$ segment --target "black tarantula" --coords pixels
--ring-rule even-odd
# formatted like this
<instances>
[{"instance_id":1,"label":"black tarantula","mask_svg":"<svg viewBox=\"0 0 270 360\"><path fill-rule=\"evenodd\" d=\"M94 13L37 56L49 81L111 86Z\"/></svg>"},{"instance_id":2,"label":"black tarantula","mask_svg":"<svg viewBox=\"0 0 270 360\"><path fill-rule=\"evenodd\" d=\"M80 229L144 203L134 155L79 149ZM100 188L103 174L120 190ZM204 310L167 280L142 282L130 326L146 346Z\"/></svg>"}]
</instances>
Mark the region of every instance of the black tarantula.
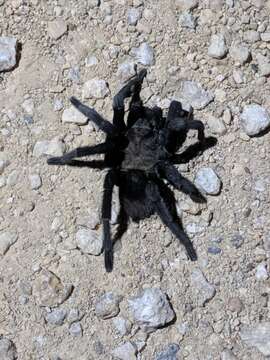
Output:
<instances>
[{"instance_id":1,"label":"black tarantula","mask_svg":"<svg viewBox=\"0 0 270 360\"><path fill-rule=\"evenodd\" d=\"M162 111L159 107L149 108L144 106L140 97L140 93L147 71L143 69L119 91L113 100L113 108L114 114L112 123L106 120L93 109L83 104L74 97L70 99L72 104L106 134L105 142L92 146L80 147L59 157L52 157L47 160L48 164L59 165L65 165L81 167L85 166L100 169L109 168L104 181L104 189L102 207L103 239L103 248L105 255L105 266L107 273L113 270L113 243L110 232L110 226L113 186L119 186L120 212L119 216L122 220L122 230L118 230L120 236L126 229L129 217L136 222L157 213L162 221L180 241L185 247L188 256L193 262L198 258L189 238L185 233L176 213L175 201L171 191L161 179L166 179L172 186L190 196L192 200L201 203L207 201L195 186L178 172L172 163L184 163L189 161L201 151L214 144L207 143L204 134L203 122L193 119L192 110L188 112L182 109L181 103L177 101L171 101L166 119L162 115ZM194 129L198 131L198 143L191 146L181 154L175 154L186 140L188 129ZM73 159L95 154L105 154L104 160L97 161L82 161ZM125 113L124 100L131 97L126 123L124 117Z\"/></svg>"}]
</instances>

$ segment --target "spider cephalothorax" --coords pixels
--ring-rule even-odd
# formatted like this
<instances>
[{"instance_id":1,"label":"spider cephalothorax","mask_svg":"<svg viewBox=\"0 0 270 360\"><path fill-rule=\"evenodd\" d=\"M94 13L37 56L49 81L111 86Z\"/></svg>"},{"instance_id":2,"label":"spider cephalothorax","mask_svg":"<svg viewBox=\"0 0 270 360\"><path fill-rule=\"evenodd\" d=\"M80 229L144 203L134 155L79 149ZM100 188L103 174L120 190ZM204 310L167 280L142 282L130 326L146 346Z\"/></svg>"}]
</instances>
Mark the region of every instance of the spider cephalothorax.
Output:
<instances>
[{"instance_id":1,"label":"spider cephalothorax","mask_svg":"<svg viewBox=\"0 0 270 360\"><path fill-rule=\"evenodd\" d=\"M187 162L196 155L196 151L201 150L205 147L204 127L202 122L193 119L192 112L183 110L180 102L172 101L166 119L162 115L162 111L159 107L150 108L143 106L140 95L143 80L146 75L146 70L141 70L136 77L128 82L113 99L113 106L114 114L112 123L104 119L95 110L84 105L74 97L70 99L72 104L81 112L97 125L99 129L106 133L106 142L93 146L78 148L60 157L48 158L48 164L77 166L79 167L86 166L94 168L109 168L105 177L102 210L103 236L103 246L105 254L105 267L108 272L112 270L113 264L113 244L110 232L111 206L114 185L119 187L120 216L125 226L129 218L138 221L157 213L163 222L181 242L185 247L189 258L193 261L197 259L196 253L190 240L183 230L181 223L176 214L175 203L172 193L161 179L165 179L177 189L187 194L196 202L205 202L206 200L192 183L178 172L172 163ZM179 155L175 155L185 140L189 129L197 129L199 142L197 148L193 147ZM73 160L76 158L95 154L104 154L104 161L87 161ZM125 120L124 99L131 97L127 119Z\"/></svg>"}]
</instances>

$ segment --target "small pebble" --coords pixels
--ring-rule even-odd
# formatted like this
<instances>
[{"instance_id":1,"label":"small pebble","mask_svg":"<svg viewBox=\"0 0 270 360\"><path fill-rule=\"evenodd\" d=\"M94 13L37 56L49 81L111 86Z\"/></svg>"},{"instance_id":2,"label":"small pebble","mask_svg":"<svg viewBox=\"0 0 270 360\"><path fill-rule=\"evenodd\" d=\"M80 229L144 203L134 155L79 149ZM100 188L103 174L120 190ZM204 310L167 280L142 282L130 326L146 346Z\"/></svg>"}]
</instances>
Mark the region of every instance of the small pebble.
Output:
<instances>
[{"instance_id":1,"label":"small pebble","mask_svg":"<svg viewBox=\"0 0 270 360\"><path fill-rule=\"evenodd\" d=\"M200 306L204 306L206 302L210 300L215 296L216 292L215 287L211 284L208 282L203 273L200 269L194 269L191 275L191 283L192 287L197 299L199 307Z\"/></svg>"},{"instance_id":2,"label":"small pebble","mask_svg":"<svg viewBox=\"0 0 270 360\"><path fill-rule=\"evenodd\" d=\"M68 73L67 78L74 82L74 83L79 84L80 82L80 71L78 66L75 66L71 68Z\"/></svg>"},{"instance_id":3,"label":"small pebble","mask_svg":"<svg viewBox=\"0 0 270 360\"><path fill-rule=\"evenodd\" d=\"M256 275L255 275L257 279L257 280L262 281L267 280L268 278L268 274L267 270L266 265L265 263L263 263L259 264L256 268Z\"/></svg>"},{"instance_id":4,"label":"small pebble","mask_svg":"<svg viewBox=\"0 0 270 360\"><path fill-rule=\"evenodd\" d=\"M207 194L212 195L218 195L220 191L221 187L221 182L220 180L212 168L208 167L200 168L196 175L194 182L196 186Z\"/></svg>"},{"instance_id":5,"label":"small pebble","mask_svg":"<svg viewBox=\"0 0 270 360\"><path fill-rule=\"evenodd\" d=\"M234 61L239 63L243 65L244 64L249 60L250 56L250 52L248 48L243 44L235 44L231 46L230 51L230 55L233 59Z\"/></svg>"},{"instance_id":6,"label":"small pebble","mask_svg":"<svg viewBox=\"0 0 270 360\"><path fill-rule=\"evenodd\" d=\"M59 19L57 20L49 21L48 24L47 30L49 37L50 37L55 40L57 40L63 36L67 31L67 25L65 21Z\"/></svg>"},{"instance_id":7,"label":"small pebble","mask_svg":"<svg viewBox=\"0 0 270 360\"><path fill-rule=\"evenodd\" d=\"M90 55L85 59L85 63L86 67L90 67L94 66L98 64L98 60L94 55Z\"/></svg>"},{"instance_id":8,"label":"small pebble","mask_svg":"<svg viewBox=\"0 0 270 360\"><path fill-rule=\"evenodd\" d=\"M15 244L18 239L18 237L17 233L13 231L14 232L5 231L4 232L0 232L0 255L5 255L6 253L13 244Z\"/></svg>"},{"instance_id":9,"label":"small pebble","mask_svg":"<svg viewBox=\"0 0 270 360\"><path fill-rule=\"evenodd\" d=\"M260 134L263 131L270 126L270 118L269 114L267 110L261 106L256 104L251 104L253 105L246 105L243 110L240 117L241 124L243 129L248 136L252 136Z\"/></svg>"},{"instance_id":10,"label":"small pebble","mask_svg":"<svg viewBox=\"0 0 270 360\"><path fill-rule=\"evenodd\" d=\"M83 97L86 99L91 99L89 98L98 99L102 99L106 97L109 93L109 89L105 80L94 78L96 79L92 79L84 83L83 88Z\"/></svg>"},{"instance_id":11,"label":"small pebble","mask_svg":"<svg viewBox=\"0 0 270 360\"><path fill-rule=\"evenodd\" d=\"M98 299L95 306L95 311L97 316L103 319L108 319L117 316L120 310L119 307L119 303L121 302L122 298L121 296L113 294L112 292L107 292Z\"/></svg>"},{"instance_id":12,"label":"small pebble","mask_svg":"<svg viewBox=\"0 0 270 360\"><path fill-rule=\"evenodd\" d=\"M226 126L224 125L223 120L212 115L208 115L207 119L207 123L210 129L213 134L224 135L226 132Z\"/></svg>"},{"instance_id":13,"label":"small pebble","mask_svg":"<svg viewBox=\"0 0 270 360\"><path fill-rule=\"evenodd\" d=\"M143 65L148 66L153 65L154 63L154 51L153 49L148 43L144 42L137 48L132 48L130 54L135 57L137 61Z\"/></svg>"},{"instance_id":14,"label":"small pebble","mask_svg":"<svg viewBox=\"0 0 270 360\"><path fill-rule=\"evenodd\" d=\"M7 180L7 185L12 187L16 185L18 182L19 176L19 172L16 170L13 171L8 175Z\"/></svg>"},{"instance_id":15,"label":"small pebble","mask_svg":"<svg viewBox=\"0 0 270 360\"><path fill-rule=\"evenodd\" d=\"M181 27L189 29L195 29L196 27L196 20L192 14L190 12L186 11L182 13L179 18L179 23Z\"/></svg>"},{"instance_id":16,"label":"small pebble","mask_svg":"<svg viewBox=\"0 0 270 360\"><path fill-rule=\"evenodd\" d=\"M121 317L117 317L113 319L113 324L116 330L120 336L124 336L130 333L132 324L131 323L130 321Z\"/></svg>"},{"instance_id":17,"label":"small pebble","mask_svg":"<svg viewBox=\"0 0 270 360\"><path fill-rule=\"evenodd\" d=\"M244 242L244 238L241 234L237 233L238 234L234 234L231 238L230 241L233 247L235 247L237 249L241 247Z\"/></svg>"},{"instance_id":18,"label":"small pebble","mask_svg":"<svg viewBox=\"0 0 270 360\"><path fill-rule=\"evenodd\" d=\"M70 335L73 335L71 336L77 337L82 336L83 332L82 327L80 323L81 322L75 322L70 325L69 330Z\"/></svg>"},{"instance_id":19,"label":"small pebble","mask_svg":"<svg viewBox=\"0 0 270 360\"><path fill-rule=\"evenodd\" d=\"M88 122L88 118L74 107L70 107L70 108L65 109L62 114L62 122L65 123L73 123L77 124L82 125L86 124Z\"/></svg>"},{"instance_id":20,"label":"small pebble","mask_svg":"<svg viewBox=\"0 0 270 360\"><path fill-rule=\"evenodd\" d=\"M213 58L220 59L224 58L228 51L228 49L226 45L225 39L223 34L216 34L211 36L210 44L208 50L208 55Z\"/></svg>"},{"instance_id":21,"label":"small pebble","mask_svg":"<svg viewBox=\"0 0 270 360\"><path fill-rule=\"evenodd\" d=\"M14 68L16 64L17 48L17 39L13 37L0 37L0 72L10 70Z\"/></svg>"},{"instance_id":22,"label":"small pebble","mask_svg":"<svg viewBox=\"0 0 270 360\"><path fill-rule=\"evenodd\" d=\"M9 164L8 155L6 153L2 152L0 152L0 174L2 174L4 170Z\"/></svg>"},{"instance_id":23,"label":"small pebble","mask_svg":"<svg viewBox=\"0 0 270 360\"><path fill-rule=\"evenodd\" d=\"M214 246L209 246L208 249L208 253L213 254L211 255L216 255L221 253L222 250L218 247Z\"/></svg>"},{"instance_id":24,"label":"small pebble","mask_svg":"<svg viewBox=\"0 0 270 360\"><path fill-rule=\"evenodd\" d=\"M67 311L63 309L55 309L50 312L46 314L45 318L48 323L52 325L56 325L59 326L63 325L65 319L67 315Z\"/></svg>"},{"instance_id":25,"label":"small pebble","mask_svg":"<svg viewBox=\"0 0 270 360\"><path fill-rule=\"evenodd\" d=\"M244 326L241 329L240 333L240 337L245 344L250 347L255 347L265 356L270 356L270 322L263 322L262 320L262 322Z\"/></svg>"},{"instance_id":26,"label":"small pebble","mask_svg":"<svg viewBox=\"0 0 270 360\"><path fill-rule=\"evenodd\" d=\"M42 182L41 178L39 174L33 174L29 176L30 186L32 190L36 190L40 188L42 186Z\"/></svg>"},{"instance_id":27,"label":"small pebble","mask_svg":"<svg viewBox=\"0 0 270 360\"><path fill-rule=\"evenodd\" d=\"M135 66L134 62L125 62L121 64L120 64L118 68L117 75L121 83L123 83L130 79L132 77L136 75Z\"/></svg>"},{"instance_id":28,"label":"small pebble","mask_svg":"<svg viewBox=\"0 0 270 360\"><path fill-rule=\"evenodd\" d=\"M169 344L164 350L160 352L155 355L154 360L177 360L179 359L177 355L180 349L180 347L178 344L172 343L173 344Z\"/></svg>"},{"instance_id":29,"label":"small pebble","mask_svg":"<svg viewBox=\"0 0 270 360\"><path fill-rule=\"evenodd\" d=\"M127 21L129 25L136 25L141 16L141 15L140 11L136 8L132 8L128 9L127 17Z\"/></svg>"},{"instance_id":30,"label":"small pebble","mask_svg":"<svg viewBox=\"0 0 270 360\"><path fill-rule=\"evenodd\" d=\"M246 41L248 43L252 44L260 40L260 35L257 31L253 30L246 30L248 31L244 32L243 37L244 41Z\"/></svg>"},{"instance_id":31,"label":"small pebble","mask_svg":"<svg viewBox=\"0 0 270 360\"><path fill-rule=\"evenodd\" d=\"M213 94L203 89L201 85L197 82L188 80L183 80L185 81L182 81L180 90L175 95L176 100L178 100L182 102L186 105L191 105L194 109L199 110L200 110L206 107L214 98Z\"/></svg>"},{"instance_id":32,"label":"small pebble","mask_svg":"<svg viewBox=\"0 0 270 360\"><path fill-rule=\"evenodd\" d=\"M98 232L89 229L83 228L82 228L77 231L76 236L76 243L79 249L85 254L100 255L100 254L102 250L103 243L102 238Z\"/></svg>"},{"instance_id":33,"label":"small pebble","mask_svg":"<svg viewBox=\"0 0 270 360\"><path fill-rule=\"evenodd\" d=\"M17 354L16 346L15 345L12 341L5 337L1 336L0 341L0 359L3 360L14 360L18 359Z\"/></svg>"},{"instance_id":34,"label":"small pebble","mask_svg":"<svg viewBox=\"0 0 270 360\"><path fill-rule=\"evenodd\" d=\"M60 99L55 99L54 102L53 110L56 111L61 111L63 109L64 105L62 100Z\"/></svg>"},{"instance_id":35,"label":"small pebble","mask_svg":"<svg viewBox=\"0 0 270 360\"><path fill-rule=\"evenodd\" d=\"M137 350L135 346L130 342L125 342L125 343L121 345L116 348L111 352L113 356L114 357L121 360L136 360L137 358L136 353L137 355Z\"/></svg>"},{"instance_id":36,"label":"small pebble","mask_svg":"<svg viewBox=\"0 0 270 360\"><path fill-rule=\"evenodd\" d=\"M233 298L229 298L228 305L228 310L230 310L232 312L236 312L238 315L243 309L243 304L241 300L237 297L231 297Z\"/></svg>"},{"instance_id":37,"label":"small pebble","mask_svg":"<svg viewBox=\"0 0 270 360\"><path fill-rule=\"evenodd\" d=\"M197 0L175 0L175 3L176 9L181 11L192 10L198 6L199 1Z\"/></svg>"}]
</instances>

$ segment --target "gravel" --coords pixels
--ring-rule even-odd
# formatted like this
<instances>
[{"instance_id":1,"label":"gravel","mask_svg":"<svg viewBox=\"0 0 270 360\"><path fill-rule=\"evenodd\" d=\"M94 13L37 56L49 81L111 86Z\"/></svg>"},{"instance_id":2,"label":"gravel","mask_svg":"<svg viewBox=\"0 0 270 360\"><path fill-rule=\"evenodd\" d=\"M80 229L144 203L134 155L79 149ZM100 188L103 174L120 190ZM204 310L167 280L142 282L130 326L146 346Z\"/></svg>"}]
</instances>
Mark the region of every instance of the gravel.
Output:
<instances>
[{"instance_id":1,"label":"gravel","mask_svg":"<svg viewBox=\"0 0 270 360\"><path fill-rule=\"evenodd\" d=\"M238 63L242 65L246 63L250 58L250 52L247 46L241 43L239 44L233 44L230 48L230 52L229 50L230 55L236 63Z\"/></svg>"},{"instance_id":2,"label":"gravel","mask_svg":"<svg viewBox=\"0 0 270 360\"><path fill-rule=\"evenodd\" d=\"M127 81L136 74L135 70L135 66L134 62L126 61L128 62L124 62L118 66L117 77L118 77L121 83L123 83Z\"/></svg>"},{"instance_id":3,"label":"gravel","mask_svg":"<svg viewBox=\"0 0 270 360\"><path fill-rule=\"evenodd\" d=\"M5 360L16 360L17 358L17 351L15 345L12 341L5 337L1 337L0 340L0 359Z\"/></svg>"},{"instance_id":4,"label":"gravel","mask_svg":"<svg viewBox=\"0 0 270 360\"><path fill-rule=\"evenodd\" d=\"M33 284L33 293L36 300L37 305L42 306L56 307L63 303L71 294L73 290L73 285L67 285L62 283L60 278L58 277L52 272L44 269L38 275L35 280Z\"/></svg>"},{"instance_id":5,"label":"gravel","mask_svg":"<svg viewBox=\"0 0 270 360\"><path fill-rule=\"evenodd\" d=\"M175 93L175 98L185 104L187 104L191 105L194 109L199 110L200 110L206 107L214 98L214 97L211 92L204 90L202 86L198 83L194 81L186 80L188 81L182 81L180 85L180 91Z\"/></svg>"},{"instance_id":6,"label":"gravel","mask_svg":"<svg viewBox=\"0 0 270 360\"><path fill-rule=\"evenodd\" d=\"M259 134L270 126L270 117L268 112L265 108L261 106L256 104L251 104L253 105L246 105L243 110L240 118L242 127L245 132L248 136L252 136L257 135Z\"/></svg>"},{"instance_id":7,"label":"gravel","mask_svg":"<svg viewBox=\"0 0 270 360\"><path fill-rule=\"evenodd\" d=\"M196 175L195 178L194 182L197 187L204 192L209 195L218 195L221 189L221 181L212 168L208 167L205 167L200 169L199 170Z\"/></svg>"},{"instance_id":8,"label":"gravel","mask_svg":"<svg viewBox=\"0 0 270 360\"><path fill-rule=\"evenodd\" d=\"M60 20L56 20L50 21L48 23L47 30L49 37L50 37L54 40L57 40L63 36L67 31L67 26L66 21L58 19Z\"/></svg>"},{"instance_id":9,"label":"gravel","mask_svg":"<svg viewBox=\"0 0 270 360\"><path fill-rule=\"evenodd\" d=\"M227 130L225 125L222 119L220 118L218 118L212 115L208 115L207 118L207 123L212 133L215 134L219 135L223 135L225 134Z\"/></svg>"},{"instance_id":10,"label":"gravel","mask_svg":"<svg viewBox=\"0 0 270 360\"><path fill-rule=\"evenodd\" d=\"M62 122L65 123L74 123L79 125L83 125L87 123L88 121L87 117L75 108L74 107L70 107L70 108L65 109L62 114Z\"/></svg>"},{"instance_id":11,"label":"gravel","mask_svg":"<svg viewBox=\"0 0 270 360\"><path fill-rule=\"evenodd\" d=\"M135 57L136 61L137 61L141 64L146 66L150 66L154 64L155 60L154 59L154 51L152 47L147 43L143 42L140 46L136 48L132 48L130 54L131 56Z\"/></svg>"},{"instance_id":12,"label":"gravel","mask_svg":"<svg viewBox=\"0 0 270 360\"><path fill-rule=\"evenodd\" d=\"M208 55L213 58L217 59L221 59L224 58L228 51L228 49L226 45L225 39L223 34L214 34L216 35L212 35L208 49Z\"/></svg>"},{"instance_id":13,"label":"gravel","mask_svg":"<svg viewBox=\"0 0 270 360\"><path fill-rule=\"evenodd\" d=\"M3 231L5 232L0 232L0 255L5 255L11 246L15 244L16 243L18 239L18 235L16 232L12 231Z\"/></svg>"},{"instance_id":14,"label":"gravel","mask_svg":"<svg viewBox=\"0 0 270 360\"><path fill-rule=\"evenodd\" d=\"M6 153L2 152L0 152L0 174L2 174L4 170L9 164L8 155Z\"/></svg>"},{"instance_id":15,"label":"gravel","mask_svg":"<svg viewBox=\"0 0 270 360\"><path fill-rule=\"evenodd\" d=\"M75 337L81 337L83 334L83 330L81 325L80 322L75 322L70 325L69 330L70 335L71 335Z\"/></svg>"},{"instance_id":16,"label":"gravel","mask_svg":"<svg viewBox=\"0 0 270 360\"><path fill-rule=\"evenodd\" d=\"M126 342L116 348L111 352L114 358L116 358L122 360L136 360L137 358L136 353L137 355L137 350L135 346L130 342Z\"/></svg>"},{"instance_id":17,"label":"gravel","mask_svg":"<svg viewBox=\"0 0 270 360\"><path fill-rule=\"evenodd\" d=\"M63 325L65 319L67 315L67 311L63 309L55 309L50 312L46 314L45 318L48 323L52 325L60 326Z\"/></svg>"},{"instance_id":18,"label":"gravel","mask_svg":"<svg viewBox=\"0 0 270 360\"><path fill-rule=\"evenodd\" d=\"M127 17L127 21L129 25L136 25L138 21L141 17L140 11L136 8L131 8L128 10Z\"/></svg>"},{"instance_id":19,"label":"gravel","mask_svg":"<svg viewBox=\"0 0 270 360\"><path fill-rule=\"evenodd\" d=\"M186 11L182 13L179 18L179 25L184 28L191 29L195 29L196 27L196 20L192 14L190 12Z\"/></svg>"},{"instance_id":20,"label":"gravel","mask_svg":"<svg viewBox=\"0 0 270 360\"><path fill-rule=\"evenodd\" d=\"M83 91L83 97L86 99L91 99L89 98L96 99L102 99L106 97L109 93L109 89L105 80L101 79L94 78L84 83L82 93Z\"/></svg>"},{"instance_id":21,"label":"gravel","mask_svg":"<svg viewBox=\"0 0 270 360\"><path fill-rule=\"evenodd\" d=\"M39 189L42 185L42 180L39 174L32 174L29 176L30 186L32 190L36 190Z\"/></svg>"},{"instance_id":22,"label":"gravel","mask_svg":"<svg viewBox=\"0 0 270 360\"><path fill-rule=\"evenodd\" d=\"M241 339L249 346L251 347L255 347L265 356L269 356L270 354L270 322L260 322L262 323L252 325L250 326L245 326L241 328L240 335Z\"/></svg>"},{"instance_id":23,"label":"gravel","mask_svg":"<svg viewBox=\"0 0 270 360\"><path fill-rule=\"evenodd\" d=\"M113 324L117 332L120 336L124 336L130 333L132 324L131 323L130 321L122 317L117 317L113 319Z\"/></svg>"},{"instance_id":24,"label":"gravel","mask_svg":"<svg viewBox=\"0 0 270 360\"><path fill-rule=\"evenodd\" d=\"M268 276L268 274L267 270L266 265L265 263L260 263L262 264L257 265L256 270L256 276L257 280L262 281L267 280Z\"/></svg>"},{"instance_id":25,"label":"gravel","mask_svg":"<svg viewBox=\"0 0 270 360\"><path fill-rule=\"evenodd\" d=\"M130 310L132 314L134 322L142 329L147 332L155 331L159 327L163 326L171 321L175 318L175 314L165 294L158 288L148 288L143 290L136 296L128 300Z\"/></svg>"},{"instance_id":26,"label":"gravel","mask_svg":"<svg viewBox=\"0 0 270 360\"><path fill-rule=\"evenodd\" d=\"M194 269L191 275L191 284L194 290L194 294L199 306L203 306L215 296L216 292L215 287L211 284L208 282L203 273L200 269Z\"/></svg>"},{"instance_id":27,"label":"gravel","mask_svg":"<svg viewBox=\"0 0 270 360\"><path fill-rule=\"evenodd\" d=\"M16 64L17 48L17 39L13 37L0 37L0 72L10 70L14 68Z\"/></svg>"},{"instance_id":28,"label":"gravel","mask_svg":"<svg viewBox=\"0 0 270 360\"><path fill-rule=\"evenodd\" d=\"M102 238L98 232L89 229L83 228L77 231L76 236L76 243L79 249L85 254L100 255L102 248L103 245Z\"/></svg>"},{"instance_id":29,"label":"gravel","mask_svg":"<svg viewBox=\"0 0 270 360\"><path fill-rule=\"evenodd\" d=\"M112 292L108 292L106 293L100 297L98 299L95 305L95 309L96 315L100 318L104 319L108 319L117 316L120 310L119 307L119 303L121 302L122 298L121 296L114 294Z\"/></svg>"},{"instance_id":30,"label":"gravel","mask_svg":"<svg viewBox=\"0 0 270 360\"><path fill-rule=\"evenodd\" d=\"M179 358L177 355L178 351L179 353L180 348L178 344L173 343L171 344L170 344L162 351L155 355L155 356L154 360L178 360Z\"/></svg>"}]
</instances>

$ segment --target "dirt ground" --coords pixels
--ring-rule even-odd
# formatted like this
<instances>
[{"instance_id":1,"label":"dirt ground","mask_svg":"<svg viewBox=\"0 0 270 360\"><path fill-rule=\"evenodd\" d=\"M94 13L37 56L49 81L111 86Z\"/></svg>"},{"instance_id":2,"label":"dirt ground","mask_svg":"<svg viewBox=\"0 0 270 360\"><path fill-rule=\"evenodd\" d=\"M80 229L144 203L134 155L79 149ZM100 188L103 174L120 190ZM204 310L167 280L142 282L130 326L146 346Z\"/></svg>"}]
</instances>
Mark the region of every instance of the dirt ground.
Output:
<instances>
[{"instance_id":1,"label":"dirt ground","mask_svg":"<svg viewBox=\"0 0 270 360\"><path fill-rule=\"evenodd\" d=\"M269 16L270 7L267 1L243 0L186 1L134 0L54 0L0 0L0 36L14 36L20 44L18 63L14 69L0 74L0 150L8 159L0 177L0 234L12 234L14 240L0 256L0 337L11 340L11 355L0 351L0 359L29 359L73 360L112 359L112 350L129 341L134 345L134 355L123 354L121 359L161 360L172 359L202 360L267 359L267 352L248 344L240 337L244 327L254 328L261 322L269 322L269 279L270 223L269 190L270 178L269 131L250 138L241 127L240 119L243 106L257 103L270 111L269 80L267 71L263 73L258 66L260 55L270 60L270 39L261 34L270 32ZM207 196L207 206L201 209L184 194L174 191L184 227L192 240L198 255L198 262L189 261L182 246L156 216L136 224L130 223L127 231L116 245L113 273L105 273L103 255L96 256L84 253L76 246L76 234L83 225L101 236L100 209L105 170L51 166L46 163L47 155L36 148L38 142L53 141L57 151L68 151L81 145L100 143L105 137L90 124L80 125L61 121L63 111L70 107L70 95L83 100L84 84L91 79L104 79L109 87L109 94L102 98L84 100L108 119L112 119L112 97L123 85L120 68L124 62L149 69L142 96L148 104L158 104L166 112L170 101L178 96L183 81L193 80L215 97L206 107L194 109L194 116L205 124L206 134L216 136L218 144L187 164L178 167L182 174L193 181L200 167L211 167L222 181L222 189L218 196ZM177 317L174 322L147 335L133 321L128 309L128 300L142 289L159 287L166 294ZM132 329L122 336L115 327L114 317L104 320L96 315L95 305L101 295L108 292L122 296L119 315L132 323ZM209 56L208 50L212 34L224 34L227 51L220 59ZM150 65L142 65L131 50L146 42L152 48L154 57ZM245 63L237 62L230 51L234 43L244 43L251 54ZM48 320L47 316L56 309L63 309L67 316L59 325ZM180 345L180 349L175 357L157 355L172 343ZM45 270L57 275L50 284L55 293L49 291L42 279ZM134 25L128 15L130 8L138 9ZM200 284L193 279L199 268L205 280ZM215 292L208 297L209 286ZM270 348L269 336L264 340Z\"/></svg>"}]
</instances>

